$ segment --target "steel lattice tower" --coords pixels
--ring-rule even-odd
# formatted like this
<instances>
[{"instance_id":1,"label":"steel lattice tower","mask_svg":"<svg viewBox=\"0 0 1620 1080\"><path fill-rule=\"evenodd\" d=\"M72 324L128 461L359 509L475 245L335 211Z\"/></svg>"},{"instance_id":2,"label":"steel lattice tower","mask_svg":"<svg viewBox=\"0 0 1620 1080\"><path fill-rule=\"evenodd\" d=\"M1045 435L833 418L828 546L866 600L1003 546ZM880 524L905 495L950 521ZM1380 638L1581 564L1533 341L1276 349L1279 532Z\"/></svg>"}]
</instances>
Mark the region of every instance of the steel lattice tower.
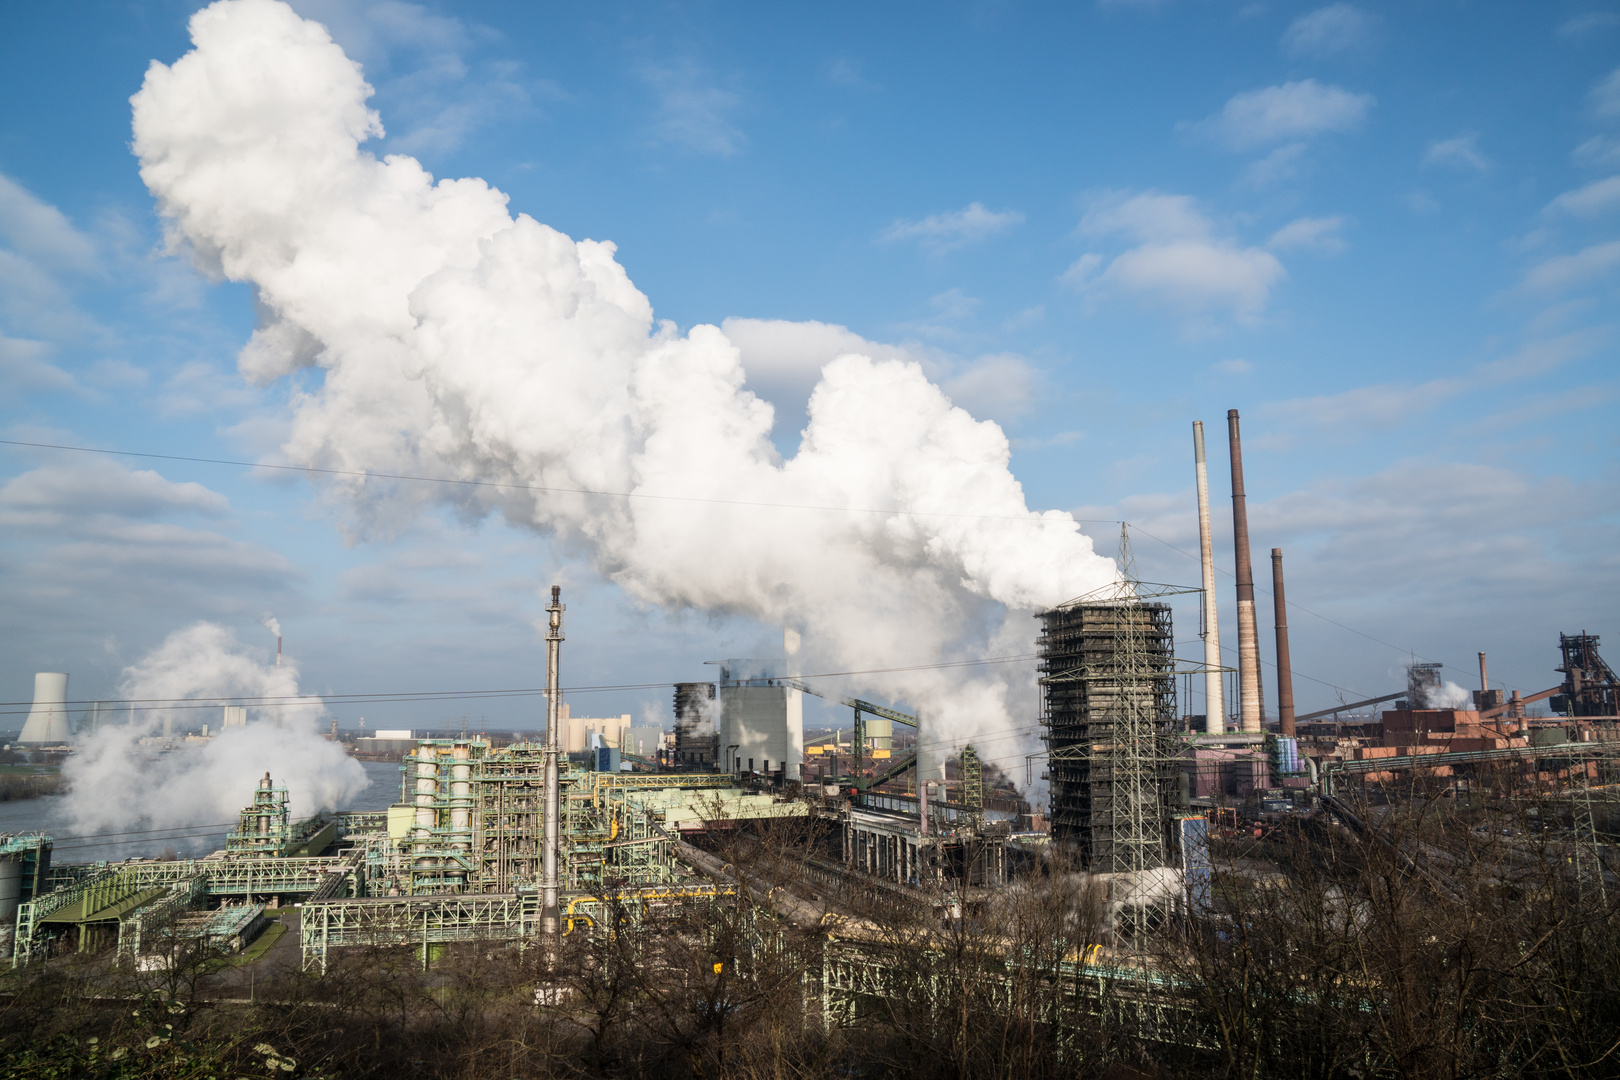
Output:
<instances>
[{"instance_id":1,"label":"steel lattice tower","mask_svg":"<svg viewBox=\"0 0 1620 1080\"><path fill-rule=\"evenodd\" d=\"M1054 840L1074 846L1085 867L1099 873L1139 871L1171 864L1169 832L1177 794L1177 766L1169 744L1175 720L1174 651L1170 605L1144 601L1127 557L1124 580L1043 613L1039 644Z\"/></svg>"}]
</instances>

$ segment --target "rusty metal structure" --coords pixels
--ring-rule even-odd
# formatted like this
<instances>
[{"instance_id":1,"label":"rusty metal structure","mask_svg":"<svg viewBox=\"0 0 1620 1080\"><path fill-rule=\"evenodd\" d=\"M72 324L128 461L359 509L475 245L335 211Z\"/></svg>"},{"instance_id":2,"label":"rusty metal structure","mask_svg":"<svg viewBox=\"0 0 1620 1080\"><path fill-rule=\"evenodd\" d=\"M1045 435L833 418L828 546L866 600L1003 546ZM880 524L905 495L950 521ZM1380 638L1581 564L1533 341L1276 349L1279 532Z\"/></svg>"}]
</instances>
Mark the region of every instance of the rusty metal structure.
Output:
<instances>
[{"instance_id":1,"label":"rusty metal structure","mask_svg":"<svg viewBox=\"0 0 1620 1080\"><path fill-rule=\"evenodd\" d=\"M715 718L718 707L716 699L716 684L711 682L683 682L674 685L673 703L674 713L674 744L672 764L681 769L714 769L719 763L718 733Z\"/></svg>"},{"instance_id":2,"label":"rusty metal structure","mask_svg":"<svg viewBox=\"0 0 1620 1080\"><path fill-rule=\"evenodd\" d=\"M1579 634L1560 634L1561 666L1555 669L1565 674L1565 680L1558 694L1552 697L1552 709L1571 718L1610 717L1620 716L1620 680L1598 653L1599 637L1583 632Z\"/></svg>"}]
</instances>

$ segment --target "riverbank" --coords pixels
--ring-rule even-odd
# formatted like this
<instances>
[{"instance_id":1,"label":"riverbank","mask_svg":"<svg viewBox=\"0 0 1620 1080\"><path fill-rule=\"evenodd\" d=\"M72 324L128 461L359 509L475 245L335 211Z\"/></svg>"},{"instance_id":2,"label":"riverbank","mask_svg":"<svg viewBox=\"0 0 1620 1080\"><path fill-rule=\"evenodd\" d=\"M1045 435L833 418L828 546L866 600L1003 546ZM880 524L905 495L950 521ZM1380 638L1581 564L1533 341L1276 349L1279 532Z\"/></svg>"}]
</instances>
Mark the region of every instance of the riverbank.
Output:
<instances>
[{"instance_id":1,"label":"riverbank","mask_svg":"<svg viewBox=\"0 0 1620 1080\"><path fill-rule=\"evenodd\" d=\"M66 782L58 771L13 770L0 770L0 803L32 799L59 794L65 790Z\"/></svg>"}]
</instances>

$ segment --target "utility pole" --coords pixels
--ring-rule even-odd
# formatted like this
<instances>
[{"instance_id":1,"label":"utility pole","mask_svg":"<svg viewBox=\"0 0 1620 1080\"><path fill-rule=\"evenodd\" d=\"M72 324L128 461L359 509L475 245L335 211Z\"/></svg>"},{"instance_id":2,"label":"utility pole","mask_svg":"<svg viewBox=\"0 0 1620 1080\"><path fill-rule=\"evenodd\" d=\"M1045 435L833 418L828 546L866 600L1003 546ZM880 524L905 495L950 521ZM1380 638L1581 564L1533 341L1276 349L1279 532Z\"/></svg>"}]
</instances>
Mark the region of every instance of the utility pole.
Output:
<instances>
[{"instance_id":1,"label":"utility pole","mask_svg":"<svg viewBox=\"0 0 1620 1080\"><path fill-rule=\"evenodd\" d=\"M553 585L551 591L551 603L547 608L549 623L547 638L547 728L544 755L544 779L545 801L542 895L542 930L549 935L555 935L559 925L559 887L558 868L560 840L559 715L559 660L563 606L560 602L560 586Z\"/></svg>"}]
</instances>

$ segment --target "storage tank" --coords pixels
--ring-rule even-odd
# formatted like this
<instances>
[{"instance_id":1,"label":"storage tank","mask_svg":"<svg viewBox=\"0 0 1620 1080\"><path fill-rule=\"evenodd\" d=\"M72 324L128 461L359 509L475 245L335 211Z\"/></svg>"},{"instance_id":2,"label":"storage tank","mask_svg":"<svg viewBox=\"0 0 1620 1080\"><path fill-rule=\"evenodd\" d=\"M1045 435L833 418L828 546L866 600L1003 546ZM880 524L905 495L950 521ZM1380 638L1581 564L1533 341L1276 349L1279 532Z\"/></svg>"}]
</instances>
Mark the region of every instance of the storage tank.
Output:
<instances>
[{"instance_id":1,"label":"storage tank","mask_svg":"<svg viewBox=\"0 0 1620 1080\"><path fill-rule=\"evenodd\" d=\"M64 673L36 673L33 704L18 741L19 744L47 745L67 744L70 740L71 732L65 704L67 695L68 675Z\"/></svg>"},{"instance_id":2,"label":"storage tank","mask_svg":"<svg viewBox=\"0 0 1620 1080\"><path fill-rule=\"evenodd\" d=\"M15 858L0 857L0 926L15 921L21 898L23 869L22 860Z\"/></svg>"}]
</instances>

